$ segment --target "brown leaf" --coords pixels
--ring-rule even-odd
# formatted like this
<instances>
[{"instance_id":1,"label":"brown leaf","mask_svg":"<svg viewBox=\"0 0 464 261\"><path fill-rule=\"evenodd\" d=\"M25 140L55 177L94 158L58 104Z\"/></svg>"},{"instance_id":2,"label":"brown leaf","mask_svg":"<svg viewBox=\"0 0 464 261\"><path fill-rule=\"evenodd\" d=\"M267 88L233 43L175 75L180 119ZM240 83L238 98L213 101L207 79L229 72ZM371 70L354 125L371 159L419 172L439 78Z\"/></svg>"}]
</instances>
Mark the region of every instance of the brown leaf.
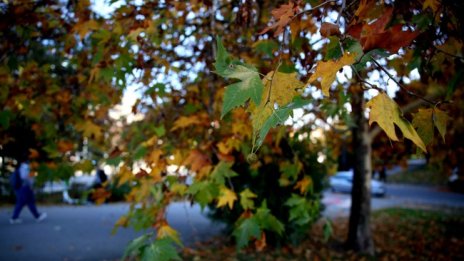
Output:
<instances>
[{"instance_id":1,"label":"brown leaf","mask_svg":"<svg viewBox=\"0 0 464 261\"><path fill-rule=\"evenodd\" d=\"M320 34L324 37L328 37L334 35L340 35L341 33L338 26L334 24L326 22L323 22L320 29Z\"/></svg>"}]
</instances>

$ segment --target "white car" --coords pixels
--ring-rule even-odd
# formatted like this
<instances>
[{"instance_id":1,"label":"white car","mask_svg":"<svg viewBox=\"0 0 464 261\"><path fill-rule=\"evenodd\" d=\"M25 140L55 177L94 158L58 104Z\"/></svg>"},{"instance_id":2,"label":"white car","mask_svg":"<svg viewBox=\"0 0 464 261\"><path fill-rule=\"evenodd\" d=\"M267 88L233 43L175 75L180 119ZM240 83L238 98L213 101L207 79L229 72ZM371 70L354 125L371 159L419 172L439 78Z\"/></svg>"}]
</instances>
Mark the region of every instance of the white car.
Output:
<instances>
[{"instance_id":1,"label":"white car","mask_svg":"<svg viewBox=\"0 0 464 261\"><path fill-rule=\"evenodd\" d=\"M339 171L333 176L329 178L330 187L333 192L344 192L351 193L353 185L353 170L346 171ZM384 196L386 192L386 187L384 182L379 181L375 180L371 180L371 194L378 196Z\"/></svg>"}]
</instances>

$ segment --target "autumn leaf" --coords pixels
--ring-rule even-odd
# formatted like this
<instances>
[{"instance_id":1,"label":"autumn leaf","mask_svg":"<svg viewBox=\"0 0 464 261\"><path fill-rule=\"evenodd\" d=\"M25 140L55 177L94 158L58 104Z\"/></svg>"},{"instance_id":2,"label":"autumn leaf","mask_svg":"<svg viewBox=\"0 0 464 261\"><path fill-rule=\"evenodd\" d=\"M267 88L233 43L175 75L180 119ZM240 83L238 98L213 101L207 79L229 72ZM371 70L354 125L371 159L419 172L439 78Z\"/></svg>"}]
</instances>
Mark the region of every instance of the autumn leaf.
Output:
<instances>
[{"instance_id":1,"label":"autumn leaf","mask_svg":"<svg viewBox=\"0 0 464 261\"><path fill-rule=\"evenodd\" d=\"M195 172L199 171L206 166L209 166L211 163L209 157L205 154L198 150L192 150L187 158L184 160L183 165L188 166L190 166L190 169Z\"/></svg>"},{"instance_id":2,"label":"autumn leaf","mask_svg":"<svg viewBox=\"0 0 464 261\"><path fill-rule=\"evenodd\" d=\"M270 71L263 79L263 84L265 87L261 104L253 109L251 114L254 137L257 140L256 145L259 147L270 129L281 123L287 119L291 111L292 110L275 110L275 108L283 108L283 106L288 104L300 93L297 91L303 88L304 84L297 79L297 73L286 73ZM267 124L270 118L273 119L272 124Z\"/></svg>"},{"instance_id":3,"label":"autumn leaf","mask_svg":"<svg viewBox=\"0 0 464 261\"><path fill-rule=\"evenodd\" d=\"M170 187L170 191L179 195L182 196L186 193L187 189L187 186L185 184L175 183Z\"/></svg>"},{"instance_id":4,"label":"autumn leaf","mask_svg":"<svg viewBox=\"0 0 464 261\"><path fill-rule=\"evenodd\" d=\"M223 77L237 79L240 81L227 86L225 91L221 116L222 117L235 107L241 106L250 99L256 104L260 103L263 90L263 86L258 71L252 66L243 63L239 61L232 61L221 42L221 38L217 37L217 52L215 65L216 73Z\"/></svg>"},{"instance_id":5,"label":"autumn leaf","mask_svg":"<svg viewBox=\"0 0 464 261\"><path fill-rule=\"evenodd\" d=\"M254 203L253 198L255 198L258 196L252 192L247 188L241 192L240 193L240 203L243 209L254 209Z\"/></svg>"},{"instance_id":6,"label":"autumn leaf","mask_svg":"<svg viewBox=\"0 0 464 261\"><path fill-rule=\"evenodd\" d=\"M262 231L261 236L261 238L256 240L255 243L255 247L258 252L260 252L264 250L267 245L266 242L266 236L264 231Z\"/></svg>"},{"instance_id":7,"label":"autumn leaf","mask_svg":"<svg viewBox=\"0 0 464 261\"><path fill-rule=\"evenodd\" d=\"M275 104L283 106L289 103L293 100L294 96L298 95L298 91L304 87L303 83L296 78L298 77L297 73L286 73L270 71L263 79L263 85L265 86L265 90L263 96L267 98L262 100L261 105L265 105L265 103L269 103L273 106Z\"/></svg>"},{"instance_id":8,"label":"autumn leaf","mask_svg":"<svg viewBox=\"0 0 464 261\"><path fill-rule=\"evenodd\" d=\"M230 209L233 209L233 205L234 203L237 199L235 192L225 187L222 187L220 190L220 194L218 200L217 207L224 207L222 206L228 205Z\"/></svg>"},{"instance_id":9,"label":"autumn leaf","mask_svg":"<svg viewBox=\"0 0 464 261\"><path fill-rule=\"evenodd\" d=\"M253 144L256 148L260 147L270 129L282 124L289 118L295 108L296 109L301 108L305 106L310 103L310 100L305 100L298 96L296 96L294 100L290 103L283 107L275 109L269 106L265 106L263 110L256 113L256 115L251 117L258 117L256 118L254 123L253 118L252 118L254 139ZM258 121L258 119L263 121L265 122Z\"/></svg>"},{"instance_id":10,"label":"autumn leaf","mask_svg":"<svg viewBox=\"0 0 464 261\"><path fill-rule=\"evenodd\" d=\"M435 108L434 111L433 117L433 121L435 126L438 130L443 139L444 142L446 133L447 123L449 119L449 116L444 112L440 110Z\"/></svg>"},{"instance_id":11,"label":"autumn leaf","mask_svg":"<svg viewBox=\"0 0 464 261\"><path fill-rule=\"evenodd\" d=\"M320 29L320 34L324 37L337 36L341 34L340 29L339 31L339 26L331 23L325 22L323 22Z\"/></svg>"},{"instance_id":12,"label":"autumn leaf","mask_svg":"<svg viewBox=\"0 0 464 261\"><path fill-rule=\"evenodd\" d=\"M162 225L159 229L158 227L157 237L161 239L164 238L169 238L175 242L180 245L182 245L178 232L168 225L166 224L164 225Z\"/></svg>"},{"instance_id":13,"label":"autumn leaf","mask_svg":"<svg viewBox=\"0 0 464 261\"><path fill-rule=\"evenodd\" d=\"M347 33L359 40L365 52L378 48L385 49L392 53L397 53L401 47L409 46L419 33L418 31L405 31L402 24L398 24L388 27L390 21L392 20L393 8L387 8L380 17L371 23L364 21L349 26Z\"/></svg>"},{"instance_id":14,"label":"autumn leaf","mask_svg":"<svg viewBox=\"0 0 464 261\"><path fill-rule=\"evenodd\" d=\"M271 13L275 20L275 22L271 25L267 27L258 34L263 34L271 30L275 29L274 33L274 37L276 37L283 32L286 26L291 22L294 15L299 11L299 7L292 2L287 3L289 4L284 4L277 8L271 11Z\"/></svg>"},{"instance_id":15,"label":"autumn leaf","mask_svg":"<svg viewBox=\"0 0 464 261\"><path fill-rule=\"evenodd\" d=\"M319 78L321 78L321 87L322 91L325 96L330 96L329 91L332 84L336 77L336 73L344 66L350 65L354 63L356 55L355 53L344 53L342 57L339 60L319 61L316 68L315 72L311 76L308 81L309 84L315 81Z\"/></svg>"},{"instance_id":16,"label":"autumn leaf","mask_svg":"<svg viewBox=\"0 0 464 261\"><path fill-rule=\"evenodd\" d=\"M60 152L65 153L69 151L73 150L74 146L75 145L71 142L66 140L61 140L57 142L57 147Z\"/></svg>"},{"instance_id":17,"label":"autumn leaf","mask_svg":"<svg viewBox=\"0 0 464 261\"><path fill-rule=\"evenodd\" d=\"M422 9L425 10L428 8L432 8L430 9L435 13L438 9L440 4L438 0L425 0L423 4L423 5Z\"/></svg>"},{"instance_id":18,"label":"autumn leaf","mask_svg":"<svg viewBox=\"0 0 464 261\"><path fill-rule=\"evenodd\" d=\"M174 123L172 129L171 127L171 131L175 131L175 130L184 128L188 127L192 125L196 125L200 123L201 123L197 116L193 115L189 116L180 116Z\"/></svg>"},{"instance_id":19,"label":"autumn leaf","mask_svg":"<svg viewBox=\"0 0 464 261\"><path fill-rule=\"evenodd\" d=\"M419 111L413 115L412 125L416 128L418 134L421 138L426 146L432 142L434 134L434 129L432 116L433 112L433 109L429 108L427 109L419 109Z\"/></svg>"},{"instance_id":20,"label":"autumn leaf","mask_svg":"<svg viewBox=\"0 0 464 261\"><path fill-rule=\"evenodd\" d=\"M380 93L380 94L371 99L366 105L367 107L371 109L369 122L370 126L374 121L384 130L389 138L395 141L399 141L398 140L395 130L395 124L402 132L404 137L409 139L425 152L427 151L424 143L417 133L412 124L402 117L402 113L398 105L385 93Z\"/></svg>"},{"instance_id":21,"label":"autumn leaf","mask_svg":"<svg viewBox=\"0 0 464 261\"><path fill-rule=\"evenodd\" d=\"M101 127L95 124L91 121L88 120L83 123L80 123L76 125L76 128L81 131L82 131L84 136L90 138L100 139L102 135L102 131Z\"/></svg>"},{"instance_id":22,"label":"autumn leaf","mask_svg":"<svg viewBox=\"0 0 464 261\"><path fill-rule=\"evenodd\" d=\"M110 192L103 188L97 188L92 194L92 198L95 202L95 204L100 205L104 203L111 195L111 192Z\"/></svg>"},{"instance_id":23,"label":"autumn leaf","mask_svg":"<svg viewBox=\"0 0 464 261\"><path fill-rule=\"evenodd\" d=\"M29 151L29 156L28 154L29 159L35 159L39 157L39 152L35 149L30 148Z\"/></svg>"},{"instance_id":24,"label":"autumn leaf","mask_svg":"<svg viewBox=\"0 0 464 261\"><path fill-rule=\"evenodd\" d=\"M304 178L297 182L297 183L294 187L294 189L298 189L300 190L300 194L305 194L309 189L312 184L312 180L310 176L304 176Z\"/></svg>"}]
</instances>

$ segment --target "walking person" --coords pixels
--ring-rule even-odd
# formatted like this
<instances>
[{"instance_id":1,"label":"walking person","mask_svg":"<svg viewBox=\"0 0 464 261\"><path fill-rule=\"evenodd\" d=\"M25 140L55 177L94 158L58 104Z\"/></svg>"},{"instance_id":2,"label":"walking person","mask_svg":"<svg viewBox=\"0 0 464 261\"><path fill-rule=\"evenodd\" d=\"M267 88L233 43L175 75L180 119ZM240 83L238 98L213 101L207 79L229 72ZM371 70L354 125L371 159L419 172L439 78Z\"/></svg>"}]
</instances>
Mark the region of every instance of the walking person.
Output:
<instances>
[{"instance_id":1,"label":"walking person","mask_svg":"<svg viewBox=\"0 0 464 261\"><path fill-rule=\"evenodd\" d=\"M27 205L34 218L39 222L43 220L47 217L47 213L39 213L36 207L35 196L33 190L33 178L30 174L30 168L29 164L27 160L22 160L17 167L18 169L11 175L18 175L19 186L14 186L15 193L16 197L16 202L12 218L10 220L10 224L17 224L22 222L19 216L24 206Z\"/></svg>"}]
</instances>

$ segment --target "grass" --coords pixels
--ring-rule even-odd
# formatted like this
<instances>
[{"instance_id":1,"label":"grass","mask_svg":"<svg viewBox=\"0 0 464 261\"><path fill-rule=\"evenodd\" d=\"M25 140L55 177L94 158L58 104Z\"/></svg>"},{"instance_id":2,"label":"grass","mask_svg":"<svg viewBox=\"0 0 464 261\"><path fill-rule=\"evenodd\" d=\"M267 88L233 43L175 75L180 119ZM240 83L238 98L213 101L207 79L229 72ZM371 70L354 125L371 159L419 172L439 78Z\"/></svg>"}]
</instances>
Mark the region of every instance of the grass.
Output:
<instances>
[{"instance_id":1,"label":"grass","mask_svg":"<svg viewBox=\"0 0 464 261\"><path fill-rule=\"evenodd\" d=\"M440 171L432 167L422 166L418 168L413 170L405 170L395 174L388 176L388 182L393 183L424 185L441 186L446 185L447 181L447 176Z\"/></svg>"},{"instance_id":2,"label":"grass","mask_svg":"<svg viewBox=\"0 0 464 261\"><path fill-rule=\"evenodd\" d=\"M218 238L209 242L205 242L194 248L186 248L183 252L183 259L188 260L464 260L464 211L428 210L393 208L374 212L371 217L373 237L376 248L376 254L374 258L360 255L344 248L343 244L347 234L348 218L339 218L333 221L333 233L328 242L324 241L323 222L318 222L308 233L308 239L297 245L287 246L276 248L267 247L259 253L252 247L237 252L230 240L226 238Z\"/></svg>"}]
</instances>

